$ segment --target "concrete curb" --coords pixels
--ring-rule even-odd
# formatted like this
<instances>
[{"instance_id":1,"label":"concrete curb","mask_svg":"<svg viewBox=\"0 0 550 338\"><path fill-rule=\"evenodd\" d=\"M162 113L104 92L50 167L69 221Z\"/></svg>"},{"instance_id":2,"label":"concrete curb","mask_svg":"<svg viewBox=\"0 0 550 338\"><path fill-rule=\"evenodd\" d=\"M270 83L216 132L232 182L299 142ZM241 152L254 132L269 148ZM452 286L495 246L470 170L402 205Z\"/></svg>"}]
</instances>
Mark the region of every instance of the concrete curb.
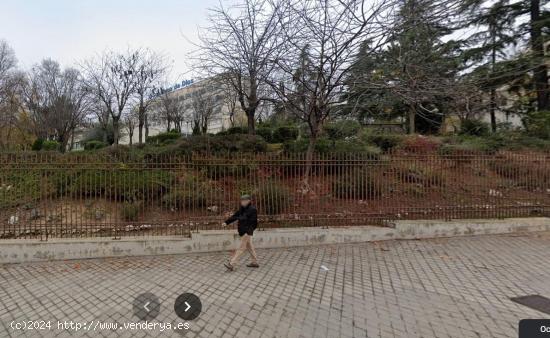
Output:
<instances>
[{"instance_id":1,"label":"concrete curb","mask_svg":"<svg viewBox=\"0 0 550 338\"><path fill-rule=\"evenodd\" d=\"M460 236L545 231L550 230L550 218L539 217L535 218L520 218L492 220L483 219L443 221L439 220L397 221L394 228L368 226L356 227L271 229L255 232L254 243L257 248L270 248L304 246L310 245L352 243L402 239L421 239ZM210 252L231 250L236 247L239 238L234 230L215 230L193 233L191 238L173 237L140 237L115 240L108 238L64 239L51 239L46 242L35 240L0 240L0 264L56 260L135 256Z\"/></svg>"}]
</instances>

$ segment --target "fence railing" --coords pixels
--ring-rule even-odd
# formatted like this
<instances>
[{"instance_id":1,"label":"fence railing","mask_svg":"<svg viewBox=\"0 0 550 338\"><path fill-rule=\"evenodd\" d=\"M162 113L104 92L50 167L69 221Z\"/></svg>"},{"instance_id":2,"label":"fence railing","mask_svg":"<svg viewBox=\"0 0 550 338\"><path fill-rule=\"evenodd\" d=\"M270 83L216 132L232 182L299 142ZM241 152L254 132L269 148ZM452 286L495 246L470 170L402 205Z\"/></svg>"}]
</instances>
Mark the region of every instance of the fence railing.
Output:
<instances>
[{"instance_id":1,"label":"fence railing","mask_svg":"<svg viewBox=\"0 0 550 338\"><path fill-rule=\"evenodd\" d=\"M399 219L431 219L494 218L548 215L550 210L550 156L546 154L448 155L402 154L382 155L334 154L316 155L310 163L303 154L271 155L264 154L171 156L151 155L143 157L86 154L10 153L0 155L0 238L94 237L99 236L188 235L197 229L216 229L228 214L237 207L239 194L251 193L260 215L260 227L376 225L386 226Z\"/></svg>"}]
</instances>

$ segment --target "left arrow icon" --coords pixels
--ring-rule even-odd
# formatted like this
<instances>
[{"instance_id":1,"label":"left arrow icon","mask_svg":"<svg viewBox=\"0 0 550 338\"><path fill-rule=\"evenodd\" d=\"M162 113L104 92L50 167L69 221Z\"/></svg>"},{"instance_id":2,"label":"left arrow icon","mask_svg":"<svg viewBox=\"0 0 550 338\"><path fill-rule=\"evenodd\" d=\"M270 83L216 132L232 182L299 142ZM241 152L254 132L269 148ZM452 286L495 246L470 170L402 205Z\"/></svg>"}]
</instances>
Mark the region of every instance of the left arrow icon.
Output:
<instances>
[{"instance_id":1,"label":"left arrow icon","mask_svg":"<svg viewBox=\"0 0 550 338\"><path fill-rule=\"evenodd\" d=\"M156 318L160 311L160 302L158 298L154 294L150 293L144 293L139 295L134 299L133 304L133 311L136 316L141 320L152 320Z\"/></svg>"}]
</instances>

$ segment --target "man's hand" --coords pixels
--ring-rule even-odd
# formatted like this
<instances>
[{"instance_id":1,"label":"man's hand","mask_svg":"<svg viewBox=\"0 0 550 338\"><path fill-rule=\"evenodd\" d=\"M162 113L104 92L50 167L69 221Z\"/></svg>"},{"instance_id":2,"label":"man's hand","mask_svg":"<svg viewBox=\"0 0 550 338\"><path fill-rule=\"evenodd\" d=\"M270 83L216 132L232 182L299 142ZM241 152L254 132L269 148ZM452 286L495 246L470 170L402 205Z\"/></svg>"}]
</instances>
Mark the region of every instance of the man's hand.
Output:
<instances>
[{"instance_id":1,"label":"man's hand","mask_svg":"<svg viewBox=\"0 0 550 338\"><path fill-rule=\"evenodd\" d=\"M224 221L221 225L222 227L226 227L227 225Z\"/></svg>"}]
</instances>

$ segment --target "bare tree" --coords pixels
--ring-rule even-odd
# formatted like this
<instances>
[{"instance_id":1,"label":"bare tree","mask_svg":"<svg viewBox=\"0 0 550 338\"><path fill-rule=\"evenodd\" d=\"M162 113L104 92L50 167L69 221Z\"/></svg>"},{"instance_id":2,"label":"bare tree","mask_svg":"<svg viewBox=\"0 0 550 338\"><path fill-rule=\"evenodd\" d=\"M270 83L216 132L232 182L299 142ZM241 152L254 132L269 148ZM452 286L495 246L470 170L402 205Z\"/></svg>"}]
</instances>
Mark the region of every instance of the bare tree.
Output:
<instances>
[{"instance_id":1,"label":"bare tree","mask_svg":"<svg viewBox=\"0 0 550 338\"><path fill-rule=\"evenodd\" d=\"M6 148L11 141L12 135L16 128L18 119L18 101L17 88L22 78L21 74L15 71L17 60L13 49L4 41L0 39L0 137L0 149Z\"/></svg>"},{"instance_id":2,"label":"bare tree","mask_svg":"<svg viewBox=\"0 0 550 338\"><path fill-rule=\"evenodd\" d=\"M270 99L269 95L271 91L267 90L267 83L274 69L273 60L286 51L282 48L284 39L280 32L277 15L279 4L266 0L244 0L242 4L229 8L225 8L221 5L211 10L209 18L210 25L205 29L200 37L201 43L201 53L197 60L201 67L210 75L222 75L237 93L238 102L247 116L249 134L255 134L256 110L262 101Z\"/></svg>"},{"instance_id":3,"label":"bare tree","mask_svg":"<svg viewBox=\"0 0 550 338\"><path fill-rule=\"evenodd\" d=\"M61 150L65 151L68 142L75 129L83 120L88 110L88 93L79 71L73 68L62 69L56 61L50 60L45 60L40 64L35 66L27 75L21 91L21 96L23 107L30 115L37 136L46 139L54 139L60 143Z\"/></svg>"},{"instance_id":4,"label":"bare tree","mask_svg":"<svg viewBox=\"0 0 550 338\"><path fill-rule=\"evenodd\" d=\"M138 62L136 66L135 81L135 87L138 103L137 114L138 126L138 143L143 144L143 133L145 125L147 121L147 114L153 98L155 91L159 86L159 82L166 72L166 67L164 59L161 55L154 52L148 49L137 50L136 53L138 57Z\"/></svg>"},{"instance_id":5,"label":"bare tree","mask_svg":"<svg viewBox=\"0 0 550 338\"><path fill-rule=\"evenodd\" d=\"M137 112L133 110L132 110L123 115L123 121L125 129L126 129L129 140L129 146L133 146L133 138L136 127L139 126L139 112Z\"/></svg>"},{"instance_id":6,"label":"bare tree","mask_svg":"<svg viewBox=\"0 0 550 338\"><path fill-rule=\"evenodd\" d=\"M186 99L184 95L176 96L172 92L166 91L159 94L154 100L156 115L152 117L158 122L166 125L166 132L174 129L180 133L181 133L183 124L187 116L185 106Z\"/></svg>"},{"instance_id":7,"label":"bare tree","mask_svg":"<svg viewBox=\"0 0 550 338\"><path fill-rule=\"evenodd\" d=\"M223 101L221 98L221 91L216 88L215 83L204 83L208 81L206 79L202 84L198 84L196 89L190 94L193 111L192 115L193 129L193 134L206 134L209 126L213 119L220 113L221 105Z\"/></svg>"},{"instance_id":8,"label":"bare tree","mask_svg":"<svg viewBox=\"0 0 550 338\"><path fill-rule=\"evenodd\" d=\"M324 122L336 113L345 99L343 93L346 77L352 65L352 59L364 41L370 41L370 49L374 51L382 47L385 43L388 32L382 23L391 7L390 1L375 2L363 0L296 0L287 2L286 7L279 7L278 18L286 43L284 49L287 55L273 59L277 66L277 78L271 82L273 88L284 102L288 111L306 123L309 129L310 139L306 157L306 168L303 181L307 187L310 173L314 148Z\"/></svg>"},{"instance_id":9,"label":"bare tree","mask_svg":"<svg viewBox=\"0 0 550 338\"><path fill-rule=\"evenodd\" d=\"M84 66L88 88L92 90L97 99L101 101L110 115L113 127L114 139L114 143L118 145L120 134L120 121L123 113L128 106L132 97L136 92L136 85L137 69L141 62L139 50L131 51L130 50L124 53L105 52L97 58L87 61Z\"/></svg>"}]
</instances>

